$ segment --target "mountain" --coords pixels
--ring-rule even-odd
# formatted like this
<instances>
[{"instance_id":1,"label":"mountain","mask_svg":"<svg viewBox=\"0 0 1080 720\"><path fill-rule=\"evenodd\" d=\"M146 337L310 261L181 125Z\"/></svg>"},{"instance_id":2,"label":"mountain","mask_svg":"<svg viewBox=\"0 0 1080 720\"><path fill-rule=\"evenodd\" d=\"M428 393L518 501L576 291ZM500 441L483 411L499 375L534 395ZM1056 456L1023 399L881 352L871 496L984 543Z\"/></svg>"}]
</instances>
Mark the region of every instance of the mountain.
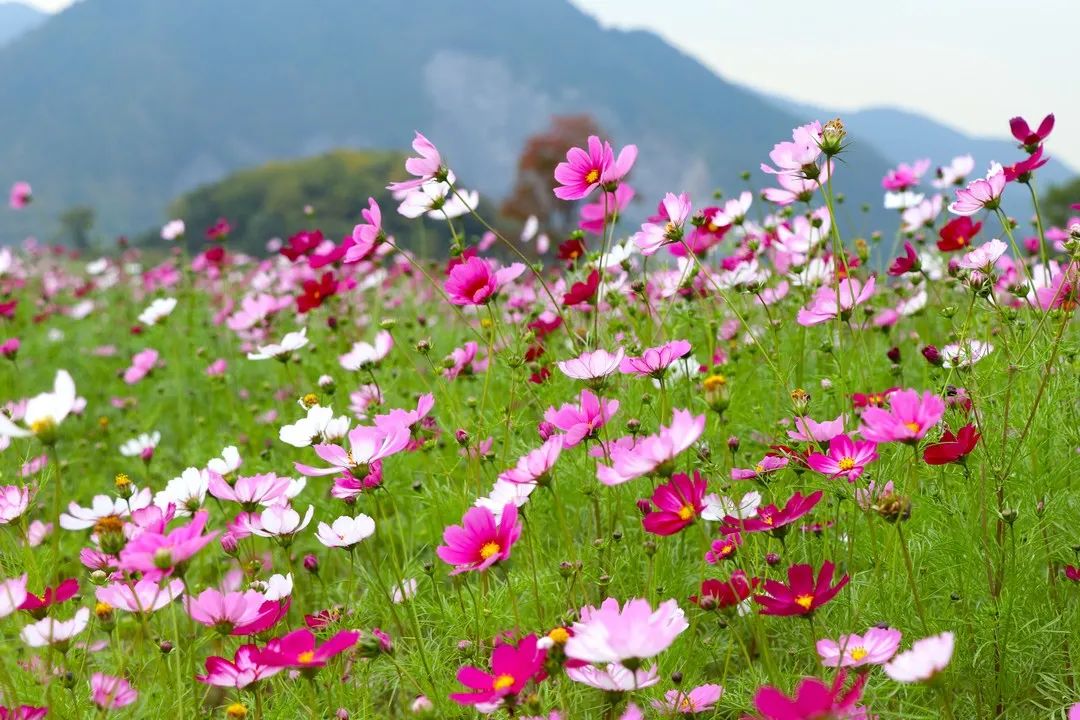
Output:
<instances>
[{"instance_id":1,"label":"mountain","mask_svg":"<svg viewBox=\"0 0 1080 720\"><path fill-rule=\"evenodd\" d=\"M7 45L44 22L48 18L48 14L18 2L2 2L0 6L0 48Z\"/></svg>"},{"instance_id":2,"label":"mountain","mask_svg":"<svg viewBox=\"0 0 1080 720\"><path fill-rule=\"evenodd\" d=\"M406 149L417 128L440 146L464 185L500 197L510 188L517 156L527 135L546 127L551 114L590 112L618 145L633 142L641 149L633 179L642 199L639 216L654 206L665 190L688 191L701 201L719 184L739 190L738 173L750 169L756 188L770 181L757 167L774 144L807 119L778 108L757 94L726 81L650 33L606 29L564 0L472 0L464 4L435 0L322 0L316 8L301 0L85 0L56 15L35 32L0 51L0 138L0 163L9 181L23 178L34 184L35 203L24 212L0 212L0 237L12 242L31 232L48 237L60 212L78 203L96 207L100 232L130 234L161 222L169 200L192 187L221 178L230 171L276 159L308 156L339 147ZM890 163L868 145L843 168L836 185L849 199L841 214L854 215L861 201L879 206L878 180ZM845 226L865 232L862 221Z\"/></svg>"},{"instance_id":3,"label":"mountain","mask_svg":"<svg viewBox=\"0 0 1080 720\"><path fill-rule=\"evenodd\" d=\"M1014 139L973 137L947 125L910 111L894 108L881 107L840 113L845 123L893 163L908 162L923 158L930 158L934 167L946 164L956 155L971 154L976 162L976 174L982 175L992 161L1010 164L1023 158L1024 154ZM1053 185L1063 184L1077 177L1077 172L1058 160L1051 157L1051 161L1037 172L1038 187L1044 191ZM778 98L773 98L778 108L810 117L833 117L837 112ZM1004 207L1007 212L1017 218L1026 218L1033 212L1026 192L1016 193L1006 193Z\"/></svg>"}]
</instances>

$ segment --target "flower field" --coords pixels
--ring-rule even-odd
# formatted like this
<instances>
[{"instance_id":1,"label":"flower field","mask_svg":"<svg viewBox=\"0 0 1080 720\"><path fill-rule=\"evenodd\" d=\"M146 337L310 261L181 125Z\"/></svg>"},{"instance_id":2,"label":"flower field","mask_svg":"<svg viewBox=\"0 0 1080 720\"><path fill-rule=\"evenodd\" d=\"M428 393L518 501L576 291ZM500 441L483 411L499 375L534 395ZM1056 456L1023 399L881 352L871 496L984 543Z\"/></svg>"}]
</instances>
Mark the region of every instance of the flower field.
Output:
<instances>
[{"instance_id":1,"label":"flower field","mask_svg":"<svg viewBox=\"0 0 1080 720\"><path fill-rule=\"evenodd\" d=\"M230 248L230 219L200 229L170 220L158 245L91 257L29 241L0 255L0 718L469 718L616 719L683 717L766 720L1080 718L1080 337L1075 320L1080 278L1080 217L1060 228L1043 220L1034 183L1054 128L1052 115L1034 127L1014 117L1015 154L983 173L968 156L898 165L881 182L896 224L860 234L834 185L859 158L840 120L802 125L763 154L746 190L710 198L668 192L643 223L628 223L638 149L591 136L565 151L545 190L554 202L572 203L579 230L553 237L534 219L516 226L485 215L434 143L418 133L393 191L396 205L357 198L355 231L336 243L311 224L253 258ZM445 223L453 241L434 259L410 251L382 227L388 213ZM1008 218L1002 196L1031 200L1029 216ZM34 200L30 183L12 186L11 213ZM465 235L465 219L488 231Z\"/></svg>"}]
</instances>

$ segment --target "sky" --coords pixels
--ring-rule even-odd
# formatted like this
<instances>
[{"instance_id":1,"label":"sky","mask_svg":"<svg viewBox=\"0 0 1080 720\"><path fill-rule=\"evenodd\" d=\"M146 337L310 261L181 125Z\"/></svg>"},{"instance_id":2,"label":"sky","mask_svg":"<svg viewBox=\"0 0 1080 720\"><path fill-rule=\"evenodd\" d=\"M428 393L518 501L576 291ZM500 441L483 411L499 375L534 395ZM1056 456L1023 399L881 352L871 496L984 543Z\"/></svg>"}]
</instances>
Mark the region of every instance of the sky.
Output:
<instances>
[{"instance_id":1,"label":"sky","mask_svg":"<svg viewBox=\"0 0 1080 720\"><path fill-rule=\"evenodd\" d=\"M1046 113L1055 112L1057 124L1046 150L1080 171L1080 97L1075 80L1080 66L1075 33L1080 24L1080 1L1070 0L854 0L570 0L609 28L650 30L727 79L794 100L840 110L887 106L913 110L976 136L1009 137L1008 118L1022 114L1034 126Z\"/></svg>"},{"instance_id":2,"label":"sky","mask_svg":"<svg viewBox=\"0 0 1080 720\"><path fill-rule=\"evenodd\" d=\"M1008 137L1008 119L1018 113L1036 124L1047 112L1056 112L1057 125L1047 151L1080 170L1080 93L1076 92L1077 55L1074 29L1080 26L1080 1L1068 0L876 0L570 0L607 27L650 30L727 79L794 100L843 111L884 105L916 111L976 136ZM23 0L50 13L68 6L73 0Z\"/></svg>"}]
</instances>

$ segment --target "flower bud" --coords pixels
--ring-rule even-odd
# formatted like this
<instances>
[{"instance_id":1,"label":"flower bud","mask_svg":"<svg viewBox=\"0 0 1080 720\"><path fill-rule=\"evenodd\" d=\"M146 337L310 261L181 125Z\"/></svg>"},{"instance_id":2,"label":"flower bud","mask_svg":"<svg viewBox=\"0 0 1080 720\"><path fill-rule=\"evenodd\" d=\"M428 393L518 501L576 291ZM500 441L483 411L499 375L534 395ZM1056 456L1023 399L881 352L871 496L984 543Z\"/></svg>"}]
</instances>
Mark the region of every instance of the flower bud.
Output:
<instances>
[{"instance_id":1,"label":"flower bud","mask_svg":"<svg viewBox=\"0 0 1080 720\"><path fill-rule=\"evenodd\" d=\"M729 450L732 454L736 453L739 449L740 445L740 440L738 436L732 435L727 440L727 446Z\"/></svg>"},{"instance_id":2,"label":"flower bud","mask_svg":"<svg viewBox=\"0 0 1080 720\"><path fill-rule=\"evenodd\" d=\"M244 704L236 702L229 705L226 710L226 718L229 720L244 720L248 715L247 707Z\"/></svg>"},{"instance_id":3,"label":"flower bud","mask_svg":"<svg viewBox=\"0 0 1080 720\"><path fill-rule=\"evenodd\" d=\"M556 428L549 422L543 421L538 424L537 429L538 434L541 440L545 442L552 436L555 434Z\"/></svg>"},{"instance_id":4,"label":"flower bud","mask_svg":"<svg viewBox=\"0 0 1080 720\"><path fill-rule=\"evenodd\" d=\"M793 410L795 415L802 416L806 415L808 410L811 397L806 391L801 388L797 388L792 391L790 396L792 401Z\"/></svg>"},{"instance_id":5,"label":"flower bud","mask_svg":"<svg viewBox=\"0 0 1080 720\"><path fill-rule=\"evenodd\" d=\"M821 150L829 157L835 156L841 152L846 132L843 122L840 118L834 118L826 123L822 129Z\"/></svg>"},{"instance_id":6,"label":"flower bud","mask_svg":"<svg viewBox=\"0 0 1080 720\"><path fill-rule=\"evenodd\" d=\"M221 537L219 542L223 552L231 557L235 557L238 551L238 540L232 532L226 531Z\"/></svg>"},{"instance_id":7,"label":"flower bud","mask_svg":"<svg viewBox=\"0 0 1080 720\"><path fill-rule=\"evenodd\" d=\"M921 349L921 354L931 365L939 367L943 366L944 360L940 352L936 346L932 345L928 345Z\"/></svg>"},{"instance_id":8,"label":"flower bud","mask_svg":"<svg viewBox=\"0 0 1080 720\"><path fill-rule=\"evenodd\" d=\"M319 570L319 565L318 558L313 554L310 553L305 555L302 562L304 569L313 574L317 574Z\"/></svg>"},{"instance_id":9,"label":"flower bud","mask_svg":"<svg viewBox=\"0 0 1080 720\"><path fill-rule=\"evenodd\" d=\"M888 522L893 523L900 521L905 521L910 518L912 506L910 500L903 496L890 492L880 497L873 506L875 512Z\"/></svg>"},{"instance_id":10,"label":"flower bud","mask_svg":"<svg viewBox=\"0 0 1080 720\"><path fill-rule=\"evenodd\" d=\"M780 555L774 552L769 552L765 557L766 564L770 566L775 566L779 564L781 560Z\"/></svg>"},{"instance_id":11,"label":"flower bud","mask_svg":"<svg viewBox=\"0 0 1080 720\"><path fill-rule=\"evenodd\" d=\"M730 406L730 392L727 379L724 375L718 373L709 376L703 382L703 388L706 402L715 413L722 414Z\"/></svg>"},{"instance_id":12,"label":"flower bud","mask_svg":"<svg viewBox=\"0 0 1080 720\"><path fill-rule=\"evenodd\" d=\"M899 364L901 360L901 352L898 346L893 346L887 351L886 355L889 360L894 364Z\"/></svg>"}]
</instances>

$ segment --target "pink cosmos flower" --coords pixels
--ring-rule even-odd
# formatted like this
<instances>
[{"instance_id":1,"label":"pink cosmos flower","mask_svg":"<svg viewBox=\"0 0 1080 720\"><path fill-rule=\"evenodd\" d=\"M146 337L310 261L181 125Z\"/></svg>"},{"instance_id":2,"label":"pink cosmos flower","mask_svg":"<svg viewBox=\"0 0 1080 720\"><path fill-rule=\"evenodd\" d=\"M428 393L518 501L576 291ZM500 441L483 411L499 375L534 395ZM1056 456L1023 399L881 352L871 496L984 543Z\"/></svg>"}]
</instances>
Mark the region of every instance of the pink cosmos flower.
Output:
<instances>
[{"instance_id":1,"label":"pink cosmos flower","mask_svg":"<svg viewBox=\"0 0 1080 720\"><path fill-rule=\"evenodd\" d=\"M596 201L581 205L579 212L580 217L579 228L587 232L597 235L602 233L606 225L610 225L617 221L619 215L629 204L633 199L636 193L633 187L626 183L620 183L614 193L604 192ZM607 213L605 222L605 208Z\"/></svg>"},{"instance_id":2,"label":"pink cosmos flower","mask_svg":"<svg viewBox=\"0 0 1080 720\"><path fill-rule=\"evenodd\" d=\"M208 518L208 512L204 510L195 513L191 523L164 534L148 530L129 541L120 554L120 565L122 569L133 572L154 573L168 571L187 560L208 544L218 535L217 531L203 535Z\"/></svg>"},{"instance_id":3,"label":"pink cosmos flower","mask_svg":"<svg viewBox=\"0 0 1080 720\"><path fill-rule=\"evenodd\" d=\"M962 256L958 263L960 267L985 272L989 272L997 261L1004 255L1008 248L1005 242L998 239L992 239Z\"/></svg>"},{"instance_id":4,"label":"pink cosmos flower","mask_svg":"<svg viewBox=\"0 0 1080 720\"><path fill-rule=\"evenodd\" d=\"M220 500L239 503L247 512L254 512L258 507L285 503L299 491L295 487L296 481L287 477L278 477L273 472L252 476L239 476L232 485L224 480L219 473L209 473L208 492Z\"/></svg>"},{"instance_id":5,"label":"pink cosmos flower","mask_svg":"<svg viewBox=\"0 0 1080 720\"><path fill-rule=\"evenodd\" d=\"M95 596L97 600L117 609L132 613L142 613L149 614L167 606L184 592L184 582L179 579L172 579L163 586L157 581L149 578L143 578L132 585L121 581L115 582L95 588Z\"/></svg>"},{"instance_id":6,"label":"pink cosmos flower","mask_svg":"<svg viewBox=\"0 0 1080 720\"><path fill-rule=\"evenodd\" d=\"M103 710L115 710L132 704L138 699L138 693L126 679L95 672L90 678L91 698L96 705Z\"/></svg>"},{"instance_id":7,"label":"pink cosmos flower","mask_svg":"<svg viewBox=\"0 0 1080 720\"><path fill-rule=\"evenodd\" d=\"M794 423L796 430L786 432L791 440L810 442L828 442L844 432L844 426L845 416L842 414L833 420L818 422L807 416L800 416L795 418Z\"/></svg>"},{"instance_id":8,"label":"pink cosmos flower","mask_svg":"<svg viewBox=\"0 0 1080 720\"><path fill-rule=\"evenodd\" d=\"M554 190L555 197L564 200L579 200L585 198L597 188L618 183L631 169L636 159L638 148L634 145L627 145L621 150L617 159L610 144L606 141L602 142L597 136L589 136L587 143L587 150L576 147L571 148L566 155L566 161L560 163L555 167L554 178L559 184Z\"/></svg>"},{"instance_id":9,"label":"pink cosmos flower","mask_svg":"<svg viewBox=\"0 0 1080 720\"><path fill-rule=\"evenodd\" d=\"M409 157L405 163L405 170L416 177L409 180L391 183L386 188L394 192L401 192L413 189L433 180L441 182L447 179L449 175L449 170L443 166L441 156L436 147L421 133L416 132L412 147L419 157Z\"/></svg>"},{"instance_id":10,"label":"pink cosmos flower","mask_svg":"<svg viewBox=\"0 0 1080 720\"><path fill-rule=\"evenodd\" d=\"M548 481L550 473L561 453L563 446L563 436L553 435L538 448L519 459L515 467L500 474L499 479L514 483L544 484Z\"/></svg>"},{"instance_id":11,"label":"pink cosmos flower","mask_svg":"<svg viewBox=\"0 0 1080 720\"><path fill-rule=\"evenodd\" d=\"M1028 123L1023 117L1017 116L1010 119L1009 124L1012 135L1029 153L1033 153L1035 149L1048 137L1054 127L1055 117L1052 113L1045 116L1035 131L1032 131Z\"/></svg>"},{"instance_id":12,"label":"pink cosmos flower","mask_svg":"<svg viewBox=\"0 0 1080 720\"><path fill-rule=\"evenodd\" d=\"M456 679L474 692L450 694L450 698L461 705L483 705L502 704L509 697L512 701L534 679L539 680L544 677L544 663L547 651L537 648L537 637L531 634L521 639L516 647L506 643L497 644L491 654L490 673L471 666L464 666L459 669Z\"/></svg>"},{"instance_id":13,"label":"pink cosmos flower","mask_svg":"<svg viewBox=\"0 0 1080 720\"><path fill-rule=\"evenodd\" d=\"M242 689L256 682L281 672L285 668L268 666L255 661L258 650L257 645L247 644L237 649L233 662L224 658L215 656L208 657L205 662L206 675L195 675L196 680L205 684L238 689Z\"/></svg>"},{"instance_id":14,"label":"pink cosmos flower","mask_svg":"<svg viewBox=\"0 0 1080 720\"><path fill-rule=\"evenodd\" d=\"M137 353L133 356L131 366L124 371L123 378L125 382L130 385L135 384L146 376L156 367L159 357L158 351L151 349L146 349Z\"/></svg>"},{"instance_id":15,"label":"pink cosmos flower","mask_svg":"<svg viewBox=\"0 0 1080 720\"><path fill-rule=\"evenodd\" d=\"M948 206L948 210L955 215L970 216L982 209L995 210L1000 206L1000 199L1007 182L1003 167L997 163L992 163L985 178L975 180L969 183L965 188L956 190L956 200Z\"/></svg>"},{"instance_id":16,"label":"pink cosmos flower","mask_svg":"<svg viewBox=\"0 0 1080 720\"><path fill-rule=\"evenodd\" d=\"M22 706L0 707L0 720L43 720L46 716L48 711L48 707L37 707L23 704Z\"/></svg>"},{"instance_id":17,"label":"pink cosmos flower","mask_svg":"<svg viewBox=\"0 0 1080 720\"><path fill-rule=\"evenodd\" d=\"M385 236L383 232L381 221L381 209L373 197L368 198L368 208L361 211L361 215L365 222L356 225L352 232L353 243L348 249L342 260L344 264L357 263L369 257L374 251L377 245Z\"/></svg>"},{"instance_id":18,"label":"pink cosmos flower","mask_svg":"<svg viewBox=\"0 0 1080 720\"><path fill-rule=\"evenodd\" d=\"M687 449L701 437L705 427L705 415L694 416L687 410L675 410L670 427L661 426L657 434L637 439L627 438L609 445L610 465L597 464L597 480L606 485L617 485L656 471L671 472L670 465L677 455Z\"/></svg>"},{"instance_id":19,"label":"pink cosmos flower","mask_svg":"<svg viewBox=\"0 0 1080 720\"><path fill-rule=\"evenodd\" d=\"M679 242L683 239L685 223L692 213L692 205L688 193L683 193L677 196L672 193L667 193L661 203L659 215L642 225L640 230L631 238L642 254L648 256L652 255L663 246Z\"/></svg>"},{"instance_id":20,"label":"pink cosmos flower","mask_svg":"<svg viewBox=\"0 0 1080 720\"><path fill-rule=\"evenodd\" d=\"M526 269L523 263L516 263L496 271L489 262L478 257L474 256L456 264L451 270L445 282L444 287L451 302L456 305L485 305L498 291L501 287L520 276Z\"/></svg>"},{"instance_id":21,"label":"pink cosmos flower","mask_svg":"<svg viewBox=\"0 0 1080 720\"><path fill-rule=\"evenodd\" d=\"M858 674L850 687L845 688L846 671L839 671L831 686L815 678L806 678L801 681L790 698L778 689L768 686L761 688L754 697L754 705L761 720L829 720L857 719L866 720L867 716L856 705L861 697L863 687L868 679L868 674Z\"/></svg>"},{"instance_id":22,"label":"pink cosmos flower","mask_svg":"<svg viewBox=\"0 0 1080 720\"><path fill-rule=\"evenodd\" d=\"M890 169L882 181L882 188L888 191L904 191L917 185L921 177L930 167L930 159L921 159L910 165L906 163L901 163L894 169Z\"/></svg>"},{"instance_id":23,"label":"pink cosmos flower","mask_svg":"<svg viewBox=\"0 0 1080 720\"><path fill-rule=\"evenodd\" d=\"M680 690L671 690L666 693L663 700L652 700L653 707L667 714L675 715L680 714L689 715L705 712L712 709L721 697L724 691L722 686L715 684L707 684L695 688L687 692Z\"/></svg>"},{"instance_id":24,"label":"pink cosmos flower","mask_svg":"<svg viewBox=\"0 0 1080 720\"><path fill-rule=\"evenodd\" d=\"M660 681L657 667L641 668L632 671L617 662L599 666L586 664L576 667L570 665L566 666L566 675L571 680L606 692L619 693L635 691L655 685ZM642 720L643 716L638 709L630 706L620 720Z\"/></svg>"},{"instance_id":25,"label":"pink cosmos flower","mask_svg":"<svg viewBox=\"0 0 1080 720\"><path fill-rule=\"evenodd\" d=\"M820 183L825 183L830 175L832 162L822 164L819 177L815 179L804 177L799 174L783 173L775 175L780 188L766 188L763 192L763 197L768 201L782 207L798 202L809 202L817 191Z\"/></svg>"},{"instance_id":26,"label":"pink cosmos flower","mask_svg":"<svg viewBox=\"0 0 1080 720\"><path fill-rule=\"evenodd\" d=\"M505 505L497 525L493 513L485 507L472 507L465 514L461 525L448 526L443 533L444 544L437 547L436 554L446 563L454 566L451 576L470 571L484 571L500 561L509 559L512 546L519 539L521 532L517 508L513 503Z\"/></svg>"},{"instance_id":27,"label":"pink cosmos flower","mask_svg":"<svg viewBox=\"0 0 1080 720\"><path fill-rule=\"evenodd\" d=\"M193 620L212 628L221 634L234 636L251 635L264 631L275 625L285 616L290 603L288 599L283 603L276 600L267 600L263 593L253 590L247 590L243 592L223 592L209 587L193 599L189 594L186 601L186 610Z\"/></svg>"},{"instance_id":28,"label":"pink cosmos flower","mask_svg":"<svg viewBox=\"0 0 1080 720\"><path fill-rule=\"evenodd\" d=\"M890 442L916 442L924 437L928 430L939 423L944 414L945 402L931 391L924 392L921 396L917 390L908 389L891 394L889 399L890 405L888 410L877 407L868 407L864 409L861 418L860 434L866 439L877 443Z\"/></svg>"},{"instance_id":29,"label":"pink cosmos flower","mask_svg":"<svg viewBox=\"0 0 1080 720\"><path fill-rule=\"evenodd\" d=\"M625 350L621 347L614 353L609 353L603 349L583 353L576 358L557 362L557 365L564 375L573 379L592 381L604 378L618 370L625 355Z\"/></svg>"},{"instance_id":30,"label":"pink cosmos flower","mask_svg":"<svg viewBox=\"0 0 1080 720\"><path fill-rule=\"evenodd\" d=\"M932 636L915 641L911 649L900 654L883 666L885 674L897 682L908 683L928 681L947 667L952 657L954 646L954 635L950 632L944 632L938 635Z\"/></svg>"},{"instance_id":31,"label":"pink cosmos flower","mask_svg":"<svg viewBox=\"0 0 1080 720\"><path fill-rule=\"evenodd\" d=\"M838 288L823 286L818 289L808 305L799 310L796 321L802 326L812 326L835 319L838 315L843 319L849 316L854 307L865 302L873 295L875 286L875 277L871 276L864 284L857 279L848 277L840 280Z\"/></svg>"},{"instance_id":32,"label":"pink cosmos flower","mask_svg":"<svg viewBox=\"0 0 1080 720\"><path fill-rule=\"evenodd\" d=\"M30 184L24 181L17 181L12 185L9 195L9 206L13 209L21 209L27 206L32 200L32 190Z\"/></svg>"},{"instance_id":33,"label":"pink cosmos flower","mask_svg":"<svg viewBox=\"0 0 1080 720\"><path fill-rule=\"evenodd\" d=\"M0 618L10 615L20 608L27 597L27 575L23 574L22 576L15 578L0 580Z\"/></svg>"},{"instance_id":34,"label":"pink cosmos flower","mask_svg":"<svg viewBox=\"0 0 1080 720\"><path fill-rule=\"evenodd\" d=\"M689 625L676 600L667 600L654 611L646 599L630 599L622 605L614 598L607 598L598 609L590 605L581 609L578 621L574 623L564 649L567 657L589 663L639 664L643 660L653 657L669 647Z\"/></svg>"},{"instance_id":35,"label":"pink cosmos flower","mask_svg":"<svg viewBox=\"0 0 1080 720\"><path fill-rule=\"evenodd\" d=\"M330 659L354 646L360 638L360 632L349 630L340 631L320 645L316 645L316 636L304 627L281 637L269 641L264 649L254 654L254 661L261 665L280 668L297 668L305 670L315 669L325 666Z\"/></svg>"},{"instance_id":36,"label":"pink cosmos flower","mask_svg":"<svg viewBox=\"0 0 1080 720\"><path fill-rule=\"evenodd\" d=\"M586 438L593 438L601 427L607 423L619 408L619 401L614 399L606 400L598 397L592 392L586 389L580 393L578 405L567 403L558 408L550 407L545 411L544 419L565 434L563 444L564 448L574 447Z\"/></svg>"},{"instance_id":37,"label":"pink cosmos flower","mask_svg":"<svg viewBox=\"0 0 1080 720\"><path fill-rule=\"evenodd\" d=\"M662 377L669 366L689 354L691 350L691 344L685 340L676 340L657 347L647 349L638 357L626 357L619 365L619 370L625 374L633 374L643 377L647 376L657 378Z\"/></svg>"},{"instance_id":38,"label":"pink cosmos flower","mask_svg":"<svg viewBox=\"0 0 1080 720\"><path fill-rule=\"evenodd\" d=\"M878 458L875 442L852 440L847 434L841 434L832 439L829 443L828 453L824 454L816 452L809 455L806 461L808 466L815 471L833 477L845 477L850 483L860 477L869 463Z\"/></svg>"},{"instance_id":39,"label":"pink cosmos flower","mask_svg":"<svg viewBox=\"0 0 1080 720\"><path fill-rule=\"evenodd\" d=\"M756 507L754 516L747 514L743 517L728 515L724 517L722 531L726 533L735 532L767 532L786 531L788 526L807 514L819 503L823 496L823 491L820 490L806 497L796 491L782 509L773 504Z\"/></svg>"},{"instance_id":40,"label":"pink cosmos flower","mask_svg":"<svg viewBox=\"0 0 1080 720\"><path fill-rule=\"evenodd\" d=\"M0 487L0 525L8 524L22 516L25 512L28 506L30 498L29 488L25 486L6 485Z\"/></svg>"},{"instance_id":41,"label":"pink cosmos flower","mask_svg":"<svg viewBox=\"0 0 1080 720\"><path fill-rule=\"evenodd\" d=\"M824 667L860 667L868 665L880 665L890 660L896 653L901 639L900 631L890 628L872 627L862 636L854 634L843 635L836 641L827 638L819 640L816 644L816 649Z\"/></svg>"},{"instance_id":42,"label":"pink cosmos flower","mask_svg":"<svg viewBox=\"0 0 1080 720\"><path fill-rule=\"evenodd\" d=\"M381 362L394 347L394 340L389 331L383 330L376 334L374 343L359 341L353 344L348 353L339 356L339 363L344 369L352 371L371 368Z\"/></svg>"},{"instance_id":43,"label":"pink cosmos flower","mask_svg":"<svg viewBox=\"0 0 1080 720\"><path fill-rule=\"evenodd\" d=\"M704 497L707 483L695 469L692 480L688 475L681 473L673 475L669 481L656 487L650 500L657 509L649 511L642 520L644 529L648 532L662 536L673 535L693 523L705 508Z\"/></svg>"},{"instance_id":44,"label":"pink cosmos flower","mask_svg":"<svg viewBox=\"0 0 1080 720\"><path fill-rule=\"evenodd\" d=\"M219 358L214 361L206 368L205 372L208 377L218 377L224 375L228 367L227 361L221 358Z\"/></svg>"},{"instance_id":45,"label":"pink cosmos flower","mask_svg":"<svg viewBox=\"0 0 1080 720\"><path fill-rule=\"evenodd\" d=\"M342 473L357 474L363 477L368 473L371 464L403 450L408 444L411 434L408 427L390 425L385 427L357 426L348 433L349 451L336 444L317 444L312 447L319 457L332 466L328 468L317 468L297 462L293 464L297 471L308 476L321 476Z\"/></svg>"},{"instance_id":46,"label":"pink cosmos flower","mask_svg":"<svg viewBox=\"0 0 1080 720\"><path fill-rule=\"evenodd\" d=\"M789 462L788 458L772 455L767 455L751 469L735 468L731 469L731 478L734 480L740 480L757 479L782 469L787 466Z\"/></svg>"}]
</instances>

